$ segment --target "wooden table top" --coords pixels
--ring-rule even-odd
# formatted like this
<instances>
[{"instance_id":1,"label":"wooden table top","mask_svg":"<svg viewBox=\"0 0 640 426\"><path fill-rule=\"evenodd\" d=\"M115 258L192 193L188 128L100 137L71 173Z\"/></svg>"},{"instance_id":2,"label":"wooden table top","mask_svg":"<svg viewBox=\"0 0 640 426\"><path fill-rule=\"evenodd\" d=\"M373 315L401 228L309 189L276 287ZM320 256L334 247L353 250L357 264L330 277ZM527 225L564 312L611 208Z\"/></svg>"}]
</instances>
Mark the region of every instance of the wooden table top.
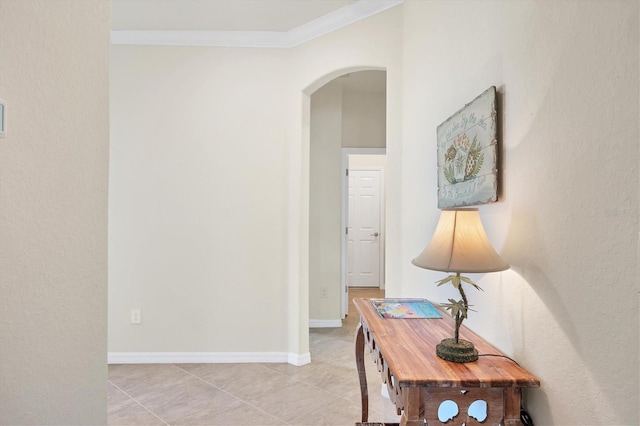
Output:
<instances>
[{"instance_id":1,"label":"wooden table top","mask_svg":"<svg viewBox=\"0 0 640 426\"><path fill-rule=\"evenodd\" d=\"M453 387L540 387L539 379L507 358L491 356L480 356L477 362L465 363L454 363L440 359L436 354L436 346L443 338L452 338L454 333L454 321L447 312L442 312L442 319L389 319L381 318L372 305L371 299L355 298L354 303L366 328L372 332L378 349L389 366L400 386ZM470 341L474 344L479 354L504 354L476 334L462 326L460 330L460 338Z\"/></svg>"}]
</instances>

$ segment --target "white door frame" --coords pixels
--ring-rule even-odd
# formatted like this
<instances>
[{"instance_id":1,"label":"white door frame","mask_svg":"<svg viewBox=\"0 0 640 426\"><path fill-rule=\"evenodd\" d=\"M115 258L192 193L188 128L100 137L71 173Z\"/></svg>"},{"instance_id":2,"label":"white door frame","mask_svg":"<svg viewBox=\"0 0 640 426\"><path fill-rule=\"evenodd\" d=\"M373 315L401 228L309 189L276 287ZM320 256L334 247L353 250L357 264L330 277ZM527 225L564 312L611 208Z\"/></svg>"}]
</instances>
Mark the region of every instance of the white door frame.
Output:
<instances>
[{"instance_id":1,"label":"white door frame","mask_svg":"<svg viewBox=\"0 0 640 426\"><path fill-rule=\"evenodd\" d=\"M348 180L347 173L350 155L386 155L386 148L342 148L341 153L342 179L341 177L342 195L342 200L341 207L342 211L341 218L342 229L341 248L341 286L342 290L341 295L341 317L344 319L347 313L348 300L347 273L347 237L346 232L348 225ZM384 256L380 257L380 272L381 288L384 288ZM384 252L386 232L381 232L380 249ZM381 176L382 196L382 203L385 204L384 181L384 172ZM381 221L384 221L384 216L381 216Z\"/></svg>"}]
</instances>

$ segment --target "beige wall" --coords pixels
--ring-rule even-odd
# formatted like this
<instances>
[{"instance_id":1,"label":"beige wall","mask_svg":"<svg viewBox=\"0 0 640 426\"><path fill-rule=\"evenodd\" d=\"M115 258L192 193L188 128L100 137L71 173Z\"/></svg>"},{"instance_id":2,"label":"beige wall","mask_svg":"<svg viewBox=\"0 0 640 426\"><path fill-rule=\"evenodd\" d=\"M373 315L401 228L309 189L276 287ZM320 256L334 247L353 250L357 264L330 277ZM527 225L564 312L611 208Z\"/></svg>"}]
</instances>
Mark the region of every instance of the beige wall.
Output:
<instances>
[{"instance_id":1,"label":"beige wall","mask_svg":"<svg viewBox=\"0 0 640 426\"><path fill-rule=\"evenodd\" d=\"M286 224L286 143L285 84L288 67L287 50L117 46L112 49L112 131L110 183L109 352L281 352L286 348ZM131 308L141 308L142 324L131 326L129 313Z\"/></svg>"},{"instance_id":2,"label":"beige wall","mask_svg":"<svg viewBox=\"0 0 640 426\"><path fill-rule=\"evenodd\" d=\"M25 1L0 1L0 95L7 103L7 134L0 144L0 425L106 425L107 249L107 203L109 124L109 3L105 1Z\"/></svg>"},{"instance_id":3,"label":"beige wall","mask_svg":"<svg viewBox=\"0 0 640 426\"><path fill-rule=\"evenodd\" d=\"M346 91L343 100L343 121L342 125L343 141L342 147L357 148L386 148L386 97L385 93L366 93L354 91Z\"/></svg>"},{"instance_id":4,"label":"beige wall","mask_svg":"<svg viewBox=\"0 0 640 426\"><path fill-rule=\"evenodd\" d=\"M341 268L340 230L341 224L341 155L343 108L343 91L339 78L322 87L311 96L310 191L309 246L309 316L312 323L318 324L316 320L340 320Z\"/></svg>"},{"instance_id":5,"label":"beige wall","mask_svg":"<svg viewBox=\"0 0 640 426\"><path fill-rule=\"evenodd\" d=\"M224 353L262 357L274 355L299 364L308 356L309 286L309 206L310 94L336 76L360 69L391 69L392 78L399 79L397 48L402 10L395 8L293 49L256 49L112 46L112 121L109 220L109 351L115 354L182 354L187 357L202 354L210 359ZM142 325L131 325L129 312L134 307L142 310ZM339 318L340 296L338 287L329 299Z\"/></svg>"},{"instance_id":6,"label":"beige wall","mask_svg":"<svg viewBox=\"0 0 640 426\"><path fill-rule=\"evenodd\" d=\"M389 191L404 190L402 205L388 213L402 216L403 274L387 284L401 283L397 293L407 296L426 296L438 301L455 296L455 290L432 285L443 274L419 269L409 264L429 240L437 221L435 157L435 127L491 85L498 87L502 137L503 192L498 203L480 207L485 227L496 248L512 266L507 272L474 276L485 291L467 294L476 311L464 322L540 377L542 388L525 392L525 402L536 424L575 425L638 424L638 346L638 218L638 2L617 1L553 2L431 2L409 1L404 3L404 63L402 187L389 187Z\"/></svg>"}]
</instances>

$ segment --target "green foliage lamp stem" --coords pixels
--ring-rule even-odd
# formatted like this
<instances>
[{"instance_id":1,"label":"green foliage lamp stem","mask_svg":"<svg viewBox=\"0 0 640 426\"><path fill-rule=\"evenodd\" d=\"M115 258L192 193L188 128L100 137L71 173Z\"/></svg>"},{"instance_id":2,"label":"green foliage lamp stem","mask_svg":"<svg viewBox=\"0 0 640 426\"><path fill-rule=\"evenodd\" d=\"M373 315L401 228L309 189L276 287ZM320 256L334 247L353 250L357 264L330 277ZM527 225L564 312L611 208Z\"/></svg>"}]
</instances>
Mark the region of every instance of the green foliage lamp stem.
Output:
<instances>
[{"instance_id":1,"label":"green foliage lamp stem","mask_svg":"<svg viewBox=\"0 0 640 426\"><path fill-rule=\"evenodd\" d=\"M455 343L459 343L459 331L463 321L468 317L468 311L471 310L465 293L463 287L462 282L468 283L477 289L482 290L478 285L468 278L460 275L460 273L456 273L456 275L452 275L439 281L437 285L438 286L451 282L454 287L458 289L461 296L461 300L456 301L450 298L448 303L443 303L440 305L450 312L451 316L455 319L455 333L454 337Z\"/></svg>"}]
</instances>

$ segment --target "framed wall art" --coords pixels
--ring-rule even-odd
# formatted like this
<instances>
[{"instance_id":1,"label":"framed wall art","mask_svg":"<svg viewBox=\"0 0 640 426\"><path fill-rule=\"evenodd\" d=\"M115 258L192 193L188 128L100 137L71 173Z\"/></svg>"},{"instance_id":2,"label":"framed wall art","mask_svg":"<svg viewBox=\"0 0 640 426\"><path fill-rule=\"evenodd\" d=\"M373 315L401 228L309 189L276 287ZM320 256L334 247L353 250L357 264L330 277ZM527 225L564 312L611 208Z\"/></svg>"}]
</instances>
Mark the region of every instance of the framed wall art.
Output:
<instances>
[{"instance_id":1,"label":"framed wall art","mask_svg":"<svg viewBox=\"0 0 640 426\"><path fill-rule=\"evenodd\" d=\"M496 87L492 86L437 127L438 205L439 209L460 207L497 202L497 122Z\"/></svg>"}]
</instances>

